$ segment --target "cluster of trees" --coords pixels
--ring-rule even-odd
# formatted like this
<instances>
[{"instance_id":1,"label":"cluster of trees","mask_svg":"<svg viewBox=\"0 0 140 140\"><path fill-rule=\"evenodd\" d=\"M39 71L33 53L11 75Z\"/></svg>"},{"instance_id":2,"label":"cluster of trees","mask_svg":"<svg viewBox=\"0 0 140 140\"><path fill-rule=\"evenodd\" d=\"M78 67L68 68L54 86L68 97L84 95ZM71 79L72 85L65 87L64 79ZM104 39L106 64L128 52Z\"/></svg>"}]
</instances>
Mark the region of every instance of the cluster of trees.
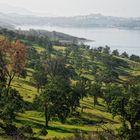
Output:
<instances>
[{"instance_id":1,"label":"cluster of trees","mask_svg":"<svg viewBox=\"0 0 140 140\"><path fill-rule=\"evenodd\" d=\"M105 53L111 54L115 56L129 59L136 62L140 62L140 57L139 56L134 54L130 55L126 52L124 52L120 54L118 50L117 49L112 51L112 53L109 46L104 46L106 47L100 47L92 49L96 52L96 51L102 53L100 52Z\"/></svg>"},{"instance_id":2,"label":"cluster of trees","mask_svg":"<svg viewBox=\"0 0 140 140\"><path fill-rule=\"evenodd\" d=\"M98 104L98 97L100 97L104 99L106 103L109 112L112 113L113 117L118 116L118 115L121 117L122 127L121 126L119 130L118 128L118 134L121 139L125 139L130 140L135 139L139 139L140 135L140 112L139 108L140 102L140 78L138 75L137 77L133 76L127 76L129 77L127 81L122 81L119 77L120 73L118 73L119 71L117 68L121 66L126 67L124 68L129 68L128 64L125 61L118 59L113 55L118 56L120 55L116 52L118 51L113 51L111 55L109 47L104 47L106 48L101 48L93 49L92 51L94 54L94 58L92 55L92 59L97 60L101 58L104 60L101 60L105 66L105 69L98 76L98 70L96 70L94 82L91 92L94 97L94 105ZM129 58L126 53L122 53L121 57ZM136 58L138 58L134 55L130 56L130 60L136 61L131 57Z\"/></svg>"},{"instance_id":3,"label":"cluster of trees","mask_svg":"<svg viewBox=\"0 0 140 140\"><path fill-rule=\"evenodd\" d=\"M17 127L13 124L14 119L15 121L16 113L18 112L22 112L25 105L25 103L17 90L12 88L11 85L11 83L13 79L16 75L18 77L22 76L25 70L26 62L27 52L26 48L23 43L22 43L18 40L14 42L10 42L6 37L2 36L0 36L0 128L4 130L6 134L11 136L16 135L20 132L19 131Z\"/></svg>"},{"instance_id":4,"label":"cluster of trees","mask_svg":"<svg viewBox=\"0 0 140 140\"><path fill-rule=\"evenodd\" d=\"M39 37L39 35L34 33L32 34L28 34L28 31L24 31L24 33L21 32L20 34L20 30L18 31L14 31L6 29L2 29L4 28L0 29L0 34L9 38L9 40L15 40L19 39L23 41L25 45L27 45L31 46L33 44L37 44L41 46L46 48L52 46L52 42L50 40L47 36L40 35Z\"/></svg>"},{"instance_id":5,"label":"cluster of trees","mask_svg":"<svg viewBox=\"0 0 140 140\"><path fill-rule=\"evenodd\" d=\"M45 48L45 52L39 53L32 47L26 48L24 44L20 40L12 41L1 35L0 40L0 127L9 135L14 135L21 134L21 129L19 129L12 123L15 119L18 112L24 112L25 102L22 98L17 90L11 88L11 83L15 76L20 77L26 77L26 67L29 67L33 69L33 72L31 81L34 86L36 86L38 94L34 99L33 103L30 104L32 108L39 111L44 112L45 118L45 125L47 129L49 125L49 121L53 118L57 118L63 123L65 123L67 118L74 112L76 112L78 107L80 106L80 100L90 95L93 99L93 106L99 105L98 98L102 98L105 102L108 110L114 117L119 115L121 118L122 126L118 132L119 136L125 139L131 140L135 138L137 140L140 136L140 108L139 110L140 102L140 94L139 96L140 88L140 77L130 77L130 75L126 75L130 78L126 81L119 77L122 76L126 76L122 70L121 68L128 69L130 68L128 62L119 58L122 57L129 58L125 52L120 56L117 50L111 52L109 46L90 49L89 47L82 45L69 45L62 51L57 51L49 44L45 43L46 38L41 39L41 43L39 43L35 37L31 36L25 39L24 37L24 42L28 41L32 41L32 43L38 43ZM131 55L130 59L136 61L137 57ZM11 32L11 38L13 39L14 35ZM9 35L10 33L4 32Z\"/></svg>"},{"instance_id":6,"label":"cluster of trees","mask_svg":"<svg viewBox=\"0 0 140 140\"><path fill-rule=\"evenodd\" d=\"M73 46L68 46L63 53L58 53L53 50L46 56L41 56L43 59L40 58L38 65L34 67L35 71L33 75L33 78L36 84L37 88L40 93L35 99L34 103L37 110L44 111L46 120L46 127L48 127L48 123L51 118L55 117L59 118L62 123L64 123L66 119L80 105L79 101L85 97L89 96L93 97L93 106L99 105L98 98L103 98L106 103L109 112L113 113L113 117L120 114L123 126L119 130L119 135L124 138L130 139L139 137L139 118L140 110L136 108L139 106L139 93L140 91L138 87L139 81L138 79L131 80L127 83L121 79L120 80L120 75L123 75L119 69L120 67L129 68L128 63L124 60L114 56L115 54L111 53L110 48L105 46L105 48L101 47L93 49L83 47ZM87 78L85 74L89 74L94 77L93 79ZM75 80L75 84L71 83ZM101 67L98 63L101 63Z\"/></svg>"},{"instance_id":7,"label":"cluster of trees","mask_svg":"<svg viewBox=\"0 0 140 140\"><path fill-rule=\"evenodd\" d=\"M44 111L46 120L46 127L48 127L48 123L51 118L55 117L59 118L62 123L64 123L67 117L80 105L79 101L85 97L89 96L93 97L93 106L99 105L98 98L103 98L105 101L108 109L114 116L119 115L123 118L122 121L123 127L119 129L119 136L130 139L139 137L139 119L140 110L136 109L139 105L139 94L135 94L135 92L139 93L138 87L135 89L131 84L140 80L133 80L133 82L125 83L121 78L120 80L121 71L119 71L119 67L129 68L128 63L122 59L116 58L111 52L109 47L92 49L85 49L85 47L71 46L72 47L67 47L63 53L54 52L54 50L46 56L40 56L44 58L42 59L40 58L39 62L40 66L38 65L34 67L35 71L33 74L33 78L36 84L37 89L40 94L35 98L34 103L37 110ZM95 78L92 79L86 78L86 74L89 74ZM102 63L102 67L98 65L98 62ZM131 127L130 128L127 122L129 122ZM75 80L75 84L71 83ZM136 116L132 116L134 112ZM124 99L123 105L121 104ZM85 56L91 56L89 58ZM123 98L126 96L128 98ZM129 112L127 110L129 107Z\"/></svg>"},{"instance_id":8,"label":"cluster of trees","mask_svg":"<svg viewBox=\"0 0 140 140\"><path fill-rule=\"evenodd\" d=\"M57 117L61 120L60 121L64 123L66 119L71 112L75 111L77 106L79 106L80 96L81 95L76 94L77 90L80 90L80 87L76 86L72 86L72 81L71 81L76 73L75 73L74 69L70 69L70 67L66 65L65 59L61 56L50 56L44 60L43 60L42 64L43 63L41 67L37 66L36 70L33 74L34 81L35 81L38 92L41 87L41 93L37 96L36 97L34 101L35 107L37 107L40 111L44 111L45 113L46 127L48 127L48 123L51 118L53 117ZM39 105L39 106L37 105L38 103ZM43 78L42 76L43 73Z\"/></svg>"},{"instance_id":9,"label":"cluster of trees","mask_svg":"<svg viewBox=\"0 0 140 140\"><path fill-rule=\"evenodd\" d=\"M126 52L124 52L121 54L119 54L118 50L113 50L112 55L116 56L120 56L120 57L129 59L136 62L140 62L140 57L137 55L133 54L129 56Z\"/></svg>"},{"instance_id":10,"label":"cluster of trees","mask_svg":"<svg viewBox=\"0 0 140 140\"><path fill-rule=\"evenodd\" d=\"M140 124L139 126L140 118L140 108L139 110L140 102L140 97L139 93L140 91L140 87L139 83L140 77L131 77L128 81L122 85L110 85L106 87L106 96L107 96L106 100L108 107L109 111L113 114L113 117L117 116L118 114L121 118L122 125L121 127L118 131L119 136L124 139L130 140L135 139L139 139L140 135Z\"/></svg>"}]
</instances>

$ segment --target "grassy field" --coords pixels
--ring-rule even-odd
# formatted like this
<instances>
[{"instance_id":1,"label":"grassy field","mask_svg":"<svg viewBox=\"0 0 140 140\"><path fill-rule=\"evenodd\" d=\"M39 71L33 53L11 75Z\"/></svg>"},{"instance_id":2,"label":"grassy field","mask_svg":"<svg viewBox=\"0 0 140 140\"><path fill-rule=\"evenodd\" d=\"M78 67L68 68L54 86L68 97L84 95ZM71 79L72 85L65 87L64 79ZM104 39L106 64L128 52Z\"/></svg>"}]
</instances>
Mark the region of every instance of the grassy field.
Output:
<instances>
[{"instance_id":1,"label":"grassy field","mask_svg":"<svg viewBox=\"0 0 140 140\"><path fill-rule=\"evenodd\" d=\"M45 121L44 114L43 112L38 112L33 110L27 111L22 112L24 113L19 113L14 123L19 127L23 125L29 125L33 128L34 136L45 140L46 139L56 137L68 137L72 136L75 132L79 132L81 131L85 132L101 130L101 126L103 127L105 126L109 128L115 129L119 127L120 125L119 117L117 117L113 119L111 114L106 111L105 103L101 98L99 101L100 105L97 105L95 108L93 105L93 99L90 97L88 97L81 100L80 106L77 111L81 114L79 115L73 115L68 118L65 124L60 123L56 118L52 119L49 124L49 128L47 130L49 135L43 136L40 135L40 132L45 125ZM31 69L27 69L27 77L24 79L15 77L12 83L12 87L18 90L22 96L25 101L32 102L35 96L38 95L37 90L33 84L32 85L33 81L32 76L33 70ZM122 67L122 70L133 75L140 75L140 65L137 63L127 60L124 61L128 61L128 62L132 68L133 69L123 69ZM55 50L63 52L65 48L60 46L54 46ZM45 50L44 49L39 47L40 46L34 46L34 47L40 53ZM0 140L4 140L4 139L8 140L10 138L6 138L2 137Z\"/></svg>"},{"instance_id":2,"label":"grassy field","mask_svg":"<svg viewBox=\"0 0 140 140\"><path fill-rule=\"evenodd\" d=\"M50 127L46 130L48 131L48 136L39 136L41 130L45 125L45 121L44 114L43 112L31 111L26 111L23 113L19 113L17 118L16 119L15 124L20 127L24 124L25 125L29 125L32 127L35 134L35 137L39 137L43 139L45 139L55 137L67 137L72 136L75 132L79 132L81 131L86 132L91 131L95 131L100 128L100 124L101 122L105 125L114 129L118 127L119 125L119 119L117 118L113 119L111 114L106 112L106 111L103 100L102 99L98 100L100 101L100 107L99 105L95 107L93 105L93 99L90 97L88 97L81 101L81 105L78 109L79 114L80 112L80 116L69 117L67 120L66 124L61 124L58 120L54 118L49 124ZM12 87L17 89L23 97L25 101L27 101L32 102L34 98L38 93L37 94L37 90L31 83L31 77L33 70L29 69L28 70L28 76L24 79L15 77L15 78L12 83Z\"/></svg>"}]
</instances>

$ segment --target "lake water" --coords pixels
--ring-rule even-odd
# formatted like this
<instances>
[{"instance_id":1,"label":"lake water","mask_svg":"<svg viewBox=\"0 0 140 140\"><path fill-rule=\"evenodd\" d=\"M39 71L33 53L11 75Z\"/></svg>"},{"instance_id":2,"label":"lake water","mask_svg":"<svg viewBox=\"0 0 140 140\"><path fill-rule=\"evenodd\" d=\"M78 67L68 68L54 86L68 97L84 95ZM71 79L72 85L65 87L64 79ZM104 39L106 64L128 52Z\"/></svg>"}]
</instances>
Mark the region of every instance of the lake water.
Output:
<instances>
[{"instance_id":1,"label":"lake water","mask_svg":"<svg viewBox=\"0 0 140 140\"><path fill-rule=\"evenodd\" d=\"M126 30L111 28L107 29L109 28L67 28L48 26L20 26L16 28L18 28L26 30L33 29L42 29L50 31L56 31L61 32L75 36L80 37L86 38L92 40L94 40L94 42L90 42L91 47L96 47L108 45L111 49L111 50L118 49L121 53L125 51L129 54L135 54L140 56L140 30Z\"/></svg>"}]
</instances>

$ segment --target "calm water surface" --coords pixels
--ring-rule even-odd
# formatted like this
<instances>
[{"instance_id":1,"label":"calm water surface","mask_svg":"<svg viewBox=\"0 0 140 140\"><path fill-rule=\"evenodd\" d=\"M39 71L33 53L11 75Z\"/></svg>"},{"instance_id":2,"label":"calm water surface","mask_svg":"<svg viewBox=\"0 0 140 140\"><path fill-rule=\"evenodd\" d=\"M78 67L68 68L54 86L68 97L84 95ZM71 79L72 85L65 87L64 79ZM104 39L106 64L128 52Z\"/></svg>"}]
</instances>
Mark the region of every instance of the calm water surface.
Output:
<instances>
[{"instance_id":1,"label":"calm water surface","mask_svg":"<svg viewBox=\"0 0 140 140\"><path fill-rule=\"evenodd\" d=\"M110 28L112 29L104 28L66 28L50 26L20 26L16 28L18 28L25 29L23 30L36 29L42 29L50 31L56 31L61 32L75 36L80 37L86 38L92 40L94 40L94 42L90 42L89 44L93 47L105 46L106 45L110 46L111 50L118 49L120 53L125 51L130 54L133 54L140 55L140 30L125 30Z\"/></svg>"}]
</instances>

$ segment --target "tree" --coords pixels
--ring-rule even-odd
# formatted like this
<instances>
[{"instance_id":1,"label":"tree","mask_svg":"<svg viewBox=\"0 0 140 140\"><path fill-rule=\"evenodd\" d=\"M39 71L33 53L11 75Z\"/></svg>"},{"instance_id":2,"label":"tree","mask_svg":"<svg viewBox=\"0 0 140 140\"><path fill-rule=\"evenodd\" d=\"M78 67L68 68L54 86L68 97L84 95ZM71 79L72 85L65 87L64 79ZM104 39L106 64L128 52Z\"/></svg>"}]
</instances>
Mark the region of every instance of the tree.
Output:
<instances>
[{"instance_id":1,"label":"tree","mask_svg":"<svg viewBox=\"0 0 140 140\"><path fill-rule=\"evenodd\" d=\"M129 55L125 52L124 51L121 55L121 57L125 58L129 58Z\"/></svg>"},{"instance_id":2,"label":"tree","mask_svg":"<svg viewBox=\"0 0 140 140\"><path fill-rule=\"evenodd\" d=\"M82 76L78 78L78 83L77 81L76 86L79 90L79 94L81 100L82 99L88 95L89 90L89 86L90 80L89 79Z\"/></svg>"},{"instance_id":3,"label":"tree","mask_svg":"<svg viewBox=\"0 0 140 140\"><path fill-rule=\"evenodd\" d=\"M19 94L19 92L14 89L10 88L2 88L0 92L1 96L0 101L0 128L1 128L5 131L7 135L14 135L16 133L17 129L15 125L13 125L13 120L15 119L16 115L16 113L23 111L24 103L23 99L22 98Z\"/></svg>"},{"instance_id":4,"label":"tree","mask_svg":"<svg viewBox=\"0 0 140 140\"><path fill-rule=\"evenodd\" d=\"M112 55L117 56L119 56L119 53L117 49L115 50L113 50Z\"/></svg>"},{"instance_id":5,"label":"tree","mask_svg":"<svg viewBox=\"0 0 140 140\"><path fill-rule=\"evenodd\" d=\"M0 53L0 88L2 86L3 87L4 86L6 82L6 78L5 67L5 61L3 57L1 50Z\"/></svg>"},{"instance_id":6,"label":"tree","mask_svg":"<svg viewBox=\"0 0 140 140\"><path fill-rule=\"evenodd\" d=\"M7 38L3 37L5 36L0 36L0 86L3 86L1 87L5 86L6 80L6 52L9 51L10 43Z\"/></svg>"},{"instance_id":7,"label":"tree","mask_svg":"<svg viewBox=\"0 0 140 140\"><path fill-rule=\"evenodd\" d=\"M108 108L109 106L115 98L123 95L123 92L124 90L123 86L116 84L108 83L110 84L106 84L106 86L104 90L103 89L104 93L104 99L107 105Z\"/></svg>"},{"instance_id":8,"label":"tree","mask_svg":"<svg viewBox=\"0 0 140 140\"><path fill-rule=\"evenodd\" d=\"M46 59L44 63L43 61L44 65L43 63L46 72L48 76L52 79L57 76L60 76L66 79L69 79L72 75L73 77L74 72L72 71L73 70L68 68L70 67L66 65L65 60L63 56L54 56L56 57L51 57L47 58L47 61Z\"/></svg>"},{"instance_id":9,"label":"tree","mask_svg":"<svg viewBox=\"0 0 140 140\"><path fill-rule=\"evenodd\" d=\"M102 56L102 62L104 66L104 69L100 72L102 73L100 73L102 77L102 81L106 83L110 83L115 82L119 79L119 74L117 68L119 66L120 66L122 61L120 61L112 56L110 55L106 55Z\"/></svg>"},{"instance_id":10,"label":"tree","mask_svg":"<svg viewBox=\"0 0 140 140\"><path fill-rule=\"evenodd\" d=\"M26 61L26 52L27 54L26 48L18 39L15 43L11 43L7 38L2 36L1 38L0 36L0 49L1 65L3 65L3 71L5 72L8 82L8 87L10 87L11 83L11 82L13 79L16 73L18 77L19 75L20 77L21 71L25 69ZM5 65L4 63L5 61ZM2 71L1 72L2 74Z\"/></svg>"},{"instance_id":11,"label":"tree","mask_svg":"<svg viewBox=\"0 0 140 140\"><path fill-rule=\"evenodd\" d=\"M130 60L137 62L140 62L140 57L136 55L132 54L130 57Z\"/></svg>"},{"instance_id":12,"label":"tree","mask_svg":"<svg viewBox=\"0 0 140 140\"><path fill-rule=\"evenodd\" d=\"M90 63L86 57L83 55L87 55L85 51L85 54L83 50L82 52L82 49L78 46L76 46L76 47L72 49L71 54L70 61L68 62L72 65L73 65L74 68L76 72L79 77L82 76L83 72L84 74L84 70L87 71L89 70L89 63Z\"/></svg>"},{"instance_id":13,"label":"tree","mask_svg":"<svg viewBox=\"0 0 140 140\"><path fill-rule=\"evenodd\" d=\"M93 82L93 84L92 82L90 86L90 90L89 94L94 97L94 106L98 105L99 103L98 104L98 99L100 96L101 98L103 94L102 91L101 87L102 89L102 84L101 83Z\"/></svg>"},{"instance_id":14,"label":"tree","mask_svg":"<svg viewBox=\"0 0 140 140\"><path fill-rule=\"evenodd\" d=\"M35 69L35 71L32 76L37 88L37 92L39 92L40 88L41 88L46 85L48 80L47 75L47 74L44 69L43 66L39 66L42 64L36 66L39 67Z\"/></svg>"},{"instance_id":15,"label":"tree","mask_svg":"<svg viewBox=\"0 0 140 140\"><path fill-rule=\"evenodd\" d=\"M26 47L18 40L13 44L11 45L9 51L7 52L9 56L8 63L6 65L6 74L8 78L8 87L10 87L11 83L11 82L16 74L18 75L16 76L20 76L20 75L23 69L24 71L26 64L26 60L27 54Z\"/></svg>"},{"instance_id":16,"label":"tree","mask_svg":"<svg viewBox=\"0 0 140 140\"><path fill-rule=\"evenodd\" d=\"M42 93L35 99L41 102L44 107L45 116L46 126L47 127L48 127L48 123L50 119L50 118L54 117L58 117L59 118L61 122L65 122L65 120L69 114L71 109L71 106L73 106L73 104L71 104L72 96L72 92L69 81L65 79L62 77L55 77L53 80L49 81Z\"/></svg>"},{"instance_id":17,"label":"tree","mask_svg":"<svg viewBox=\"0 0 140 140\"><path fill-rule=\"evenodd\" d=\"M102 53L109 55L110 53L110 47L109 46L105 46L105 48L103 48L103 52Z\"/></svg>"},{"instance_id":18,"label":"tree","mask_svg":"<svg viewBox=\"0 0 140 140\"><path fill-rule=\"evenodd\" d=\"M118 72L112 69L105 68L102 72L102 77L101 77L103 82L107 84L109 83L113 83L117 82L118 78L119 80L119 76Z\"/></svg>"},{"instance_id":19,"label":"tree","mask_svg":"<svg viewBox=\"0 0 140 140\"><path fill-rule=\"evenodd\" d=\"M111 113L112 111L113 116L119 115L121 118L122 123L123 125L119 132L120 133L122 137L127 138L129 140L135 139L139 139L140 135L140 129L139 125L140 119L140 107L139 109L140 103L140 95L139 97L140 88L139 84L135 84L140 82L137 81L135 80L133 81L131 81L130 85L128 82L127 86L124 87L124 90L120 91L121 95L115 97L115 95L113 95L114 97L111 102L109 106ZM130 129L128 125L127 126L127 122L129 123L130 127ZM115 91L113 91L111 92L115 94Z\"/></svg>"},{"instance_id":20,"label":"tree","mask_svg":"<svg viewBox=\"0 0 140 140\"><path fill-rule=\"evenodd\" d=\"M135 138L136 139L138 139L140 136L140 126L139 128L138 124L140 120L140 111L139 107L140 105L140 101L139 97L135 98L136 97L127 97L130 95L125 95L125 97L118 97L112 101L111 105L110 107L112 108L111 111L113 114L113 116L120 115L122 118L122 122L126 125L128 124L125 122L129 122L130 126L130 130L128 127L129 132L129 136L128 136L129 138L127 139L131 140ZM126 133L125 131L124 135Z\"/></svg>"}]
</instances>

